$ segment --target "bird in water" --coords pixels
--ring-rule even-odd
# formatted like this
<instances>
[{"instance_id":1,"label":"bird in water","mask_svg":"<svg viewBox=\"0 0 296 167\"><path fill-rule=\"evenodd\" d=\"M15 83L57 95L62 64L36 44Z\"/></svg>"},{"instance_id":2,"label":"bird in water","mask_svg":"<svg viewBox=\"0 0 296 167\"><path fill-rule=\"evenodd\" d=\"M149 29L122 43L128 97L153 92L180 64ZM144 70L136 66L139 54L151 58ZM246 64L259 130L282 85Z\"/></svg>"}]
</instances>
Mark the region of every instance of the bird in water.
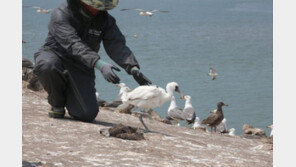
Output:
<instances>
[{"instance_id":1,"label":"bird in water","mask_svg":"<svg viewBox=\"0 0 296 167\"><path fill-rule=\"evenodd\" d=\"M25 6L23 7L28 7L37 9L36 12L38 13L42 13L46 14L51 12L53 10L51 9L44 9L40 7L36 6Z\"/></svg>"},{"instance_id":2,"label":"bird in water","mask_svg":"<svg viewBox=\"0 0 296 167\"><path fill-rule=\"evenodd\" d=\"M217 71L213 68L210 68L210 73L209 71L208 76L211 76L213 81L214 80L215 80L218 75L219 74L215 72Z\"/></svg>"},{"instance_id":3,"label":"bird in water","mask_svg":"<svg viewBox=\"0 0 296 167\"><path fill-rule=\"evenodd\" d=\"M132 91L128 93L128 89L124 89L121 99L123 103L134 105L134 106L139 108L142 109L142 113L137 113L140 115L139 118L141 122L145 128L145 131L148 132L150 131L143 121L142 116L146 113L151 109L158 107L171 100L174 91L179 93L182 99L183 98L184 98L182 93L179 88L179 85L175 82L171 82L169 83L168 83L165 91L164 89L154 85L147 85L139 86Z\"/></svg>"},{"instance_id":4,"label":"bird in water","mask_svg":"<svg viewBox=\"0 0 296 167\"><path fill-rule=\"evenodd\" d=\"M121 9L120 11L135 10L140 11L139 14L141 16L150 16L150 17L154 15L155 12L166 12L166 13L170 11L160 10L150 10L150 11L142 9Z\"/></svg>"},{"instance_id":5,"label":"bird in water","mask_svg":"<svg viewBox=\"0 0 296 167\"><path fill-rule=\"evenodd\" d=\"M216 132L216 130L217 126L221 123L224 118L223 112L222 110L222 106L227 106L229 105L222 103L224 102L218 102L217 105L217 111L214 113L213 113L207 118L202 121L202 124L206 124L205 125L210 127L211 129L211 133L212 131L213 127L215 132Z\"/></svg>"}]
</instances>

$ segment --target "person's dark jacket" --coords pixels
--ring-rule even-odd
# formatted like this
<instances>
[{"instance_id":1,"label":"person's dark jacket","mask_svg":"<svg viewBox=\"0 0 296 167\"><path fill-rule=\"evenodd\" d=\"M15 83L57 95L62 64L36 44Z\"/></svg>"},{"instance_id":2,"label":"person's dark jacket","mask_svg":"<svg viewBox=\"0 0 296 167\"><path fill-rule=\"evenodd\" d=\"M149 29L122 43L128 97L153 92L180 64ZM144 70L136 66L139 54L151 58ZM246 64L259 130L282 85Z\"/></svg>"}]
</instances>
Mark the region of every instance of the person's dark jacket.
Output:
<instances>
[{"instance_id":1,"label":"person's dark jacket","mask_svg":"<svg viewBox=\"0 0 296 167\"><path fill-rule=\"evenodd\" d=\"M84 19L80 14L68 5L69 1L61 5L52 12L50 22L48 26L49 32L44 45L43 44L42 50L50 50L62 57L73 60L74 63L80 63L89 68L93 68L96 62L100 57L98 53L101 41L102 41L106 52L110 58L123 68L130 74L130 69L134 66L140 67L131 50L126 45L125 38L117 26L114 18L106 11L99 12L97 16L88 20ZM38 57L38 54L34 55Z\"/></svg>"}]
</instances>

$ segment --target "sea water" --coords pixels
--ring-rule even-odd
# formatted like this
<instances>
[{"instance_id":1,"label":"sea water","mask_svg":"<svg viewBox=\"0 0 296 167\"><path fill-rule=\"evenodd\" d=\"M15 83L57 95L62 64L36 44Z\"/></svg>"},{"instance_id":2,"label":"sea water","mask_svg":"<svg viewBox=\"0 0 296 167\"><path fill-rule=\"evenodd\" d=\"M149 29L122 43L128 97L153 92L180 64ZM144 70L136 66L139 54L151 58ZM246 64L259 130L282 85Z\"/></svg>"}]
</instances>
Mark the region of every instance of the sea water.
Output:
<instances>
[{"instance_id":1,"label":"sea water","mask_svg":"<svg viewBox=\"0 0 296 167\"><path fill-rule=\"evenodd\" d=\"M236 134L243 134L242 125L246 123L262 129L273 123L273 95L272 91L273 85L273 15L272 0L148 0L121 0L117 8L111 10L110 14L116 18L117 24L126 38L127 45L134 53L140 65L142 72L156 85L165 88L167 83L173 81L178 83L182 92L192 97L192 104L198 117L202 120L209 116L209 111L215 109L217 102L222 101L230 106L223 108L228 128L236 128ZM22 37L27 43L23 44L23 56L33 61L33 55L43 44L48 32L47 26L50 18L50 14L37 13L36 9L23 7L22 16L23 23L22 28L23 33ZM96 70L96 88L103 100L110 101L115 99L119 91L118 87L105 81L100 72ZM55 8L66 0L23 0L23 5L39 6L43 8ZM167 13L155 13L153 17L139 16L137 11L119 11L124 8L160 9L171 11ZM122 81L131 88L135 88L138 84L123 69L118 74ZM155 109L163 118L166 114L169 106L169 102ZM219 75L214 81L207 75L210 67L214 67ZM106 54L102 46L99 54L104 61L114 63ZM178 106L184 108L184 101L179 99L179 95L175 93Z\"/></svg>"}]
</instances>

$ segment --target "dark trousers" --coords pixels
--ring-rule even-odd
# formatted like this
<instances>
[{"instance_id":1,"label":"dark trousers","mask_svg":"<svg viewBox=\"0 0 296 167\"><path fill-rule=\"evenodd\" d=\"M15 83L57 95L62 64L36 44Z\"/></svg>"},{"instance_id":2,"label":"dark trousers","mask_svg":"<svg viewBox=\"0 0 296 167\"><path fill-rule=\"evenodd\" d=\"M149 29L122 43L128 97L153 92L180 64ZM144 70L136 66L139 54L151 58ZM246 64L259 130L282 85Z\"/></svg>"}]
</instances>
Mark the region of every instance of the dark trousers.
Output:
<instances>
[{"instance_id":1,"label":"dark trousers","mask_svg":"<svg viewBox=\"0 0 296 167\"><path fill-rule=\"evenodd\" d=\"M41 83L48 94L48 101L51 106L56 107L66 107L69 114L76 119L87 122L93 121L97 115L99 111L95 93L95 76L94 69L86 69L79 63L72 62L62 58L53 52L49 51L40 51L35 54L35 65L34 72L38 77Z\"/></svg>"}]
</instances>

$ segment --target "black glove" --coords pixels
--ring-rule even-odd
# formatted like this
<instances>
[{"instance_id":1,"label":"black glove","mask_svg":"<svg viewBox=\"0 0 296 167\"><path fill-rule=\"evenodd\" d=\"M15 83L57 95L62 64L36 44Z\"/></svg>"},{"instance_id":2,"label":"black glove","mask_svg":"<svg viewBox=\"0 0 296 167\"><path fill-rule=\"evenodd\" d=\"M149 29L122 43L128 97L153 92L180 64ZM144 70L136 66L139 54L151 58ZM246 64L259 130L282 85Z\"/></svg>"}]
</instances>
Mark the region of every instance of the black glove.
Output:
<instances>
[{"instance_id":1,"label":"black glove","mask_svg":"<svg viewBox=\"0 0 296 167\"><path fill-rule=\"evenodd\" d=\"M117 71L119 71L121 70L117 67L113 65L102 61L103 60L98 60L96 64L96 68L98 68L102 74L105 79L109 82L111 82L115 84L116 84L120 83L120 79L113 71L113 69Z\"/></svg>"},{"instance_id":2,"label":"black glove","mask_svg":"<svg viewBox=\"0 0 296 167\"><path fill-rule=\"evenodd\" d=\"M139 85L147 85L152 84L150 80L145 76L137 69L133 69L131 72L131 75L132 73L134 79L138 82Z\"/></svg>"}]
</instances>

